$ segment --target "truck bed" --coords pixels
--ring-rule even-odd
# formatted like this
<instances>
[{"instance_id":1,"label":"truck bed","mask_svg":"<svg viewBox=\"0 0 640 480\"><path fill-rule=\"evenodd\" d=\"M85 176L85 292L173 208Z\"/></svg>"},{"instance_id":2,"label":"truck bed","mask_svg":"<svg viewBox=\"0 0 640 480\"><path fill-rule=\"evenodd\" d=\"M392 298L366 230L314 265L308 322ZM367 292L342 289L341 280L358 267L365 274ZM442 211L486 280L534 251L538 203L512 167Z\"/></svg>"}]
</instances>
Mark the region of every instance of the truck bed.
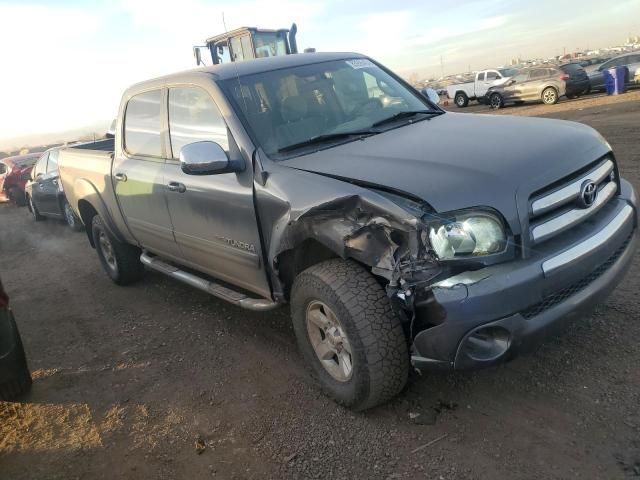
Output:
<instances>
[{"instance_id":1,"label":"truck bed","mask_svg":"<svg viewBox=\"0 0 640 480\"><path fill-rule=\"evenodd\" d=\"M77 198L81 193L95 198L103 204L112 216L120 214L115 198L111 177L112 162L115 143L113 137L98 141L70 146L61 150L59 158L59 166L60 178L67 200L73 209L81 216Z\"/></svg>"}]
</instances>

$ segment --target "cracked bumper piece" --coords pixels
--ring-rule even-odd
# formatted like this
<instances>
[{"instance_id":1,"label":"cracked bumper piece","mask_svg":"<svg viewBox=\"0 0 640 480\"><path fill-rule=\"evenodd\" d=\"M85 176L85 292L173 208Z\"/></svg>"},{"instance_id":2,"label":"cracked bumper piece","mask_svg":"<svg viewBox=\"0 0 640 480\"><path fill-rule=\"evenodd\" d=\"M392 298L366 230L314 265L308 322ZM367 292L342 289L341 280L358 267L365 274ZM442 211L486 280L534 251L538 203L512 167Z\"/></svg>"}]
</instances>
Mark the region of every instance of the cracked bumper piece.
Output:
<instances>
[{"instance_id":1,"label":"cracked bumper piece","mask_svg":"<svg viewBox=\"0 0 640 480\"><path fill-rule=\"evenodd\" d=\"M433 286L426 312L438 312L438 324L420 332L414 337L412 359L413 366L420 369L444 368L469 369L488 366L531 350L572 321L579 318L605 299L621 280L630 266L638 241L638 217L635 194L626 181L621 196L612 202L607 212L596 221L574 230L575 237L564 241L561 248L552 242L545 248L535 252L528 258L486 268L467 276L463 274Z\"/></svg>"}]
</instances>

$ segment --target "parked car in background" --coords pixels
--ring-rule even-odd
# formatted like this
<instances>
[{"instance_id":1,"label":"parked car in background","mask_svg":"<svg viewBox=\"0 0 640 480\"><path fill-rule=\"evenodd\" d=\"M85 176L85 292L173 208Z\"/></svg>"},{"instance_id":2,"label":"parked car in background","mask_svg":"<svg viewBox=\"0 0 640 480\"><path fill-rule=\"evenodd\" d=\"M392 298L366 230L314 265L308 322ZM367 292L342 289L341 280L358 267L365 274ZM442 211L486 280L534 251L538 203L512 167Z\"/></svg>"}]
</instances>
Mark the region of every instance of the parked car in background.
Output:
<instances>
[{"instance_id":1,"label":"parked car in background","mask_svg":"<svg viewBox=\"0 0 640 480\"><path fill-rule=\"evenodd\" d=\"M447 93L449 97L454 99L454 103L460 108L466 107L470 100L477 100L482 103L487 91L490 87L503 84L518 72L515 68L503 68L501 69L490 69L481 71L476 73L474 81L460 84L451 85L447 87Z\"/></svg>"},{"instance_id":2,"label":"parked car in background","mask_svg":"<svg viewBox=\"0 0 640 480\"><path fill-rule=\"evenodd\" d=\"M9 157L0 160L0 198L6 199L19 206L25 205L25 186L32 168L39 157L40 153Z\"/></svg>"},{"instance_id":3,"label":"parked car in background","mask_svg":"<svg viewBox=\"0 0 640 480\"><path fill-rule=\"evenodd\" d=\"M30 390L32 383L31 375L29 371L23 346L19 332L14 318L12 312L9 308L9 299L3 287L1 279L0 280L0 401L5 401L12 400Z\"/></svg>"},{"instance_id":4,"label":"parked car in background","mask_svg":"<svg viewBox=\"0 0 640 480\"><path fill-rule=\"evenodd\" d=\"M73 230L80 231L83 227L81 222L67 202L62 186L59 181L58 162L60 147L55 147L44 152L37 161L25 186L25 198L29 209L33 216L34 220L39 221L47 217L59 219L64 219Z\"/></svg>"},{"instance_id":5,"label":"parked car in background","mask_svg":"<svg viewBox=\"0 0 640 480\"><path fill-rule=\"evenodd\" d=\"M567 98L575 98L580 96L589 92L591 88L589 77L584 68L579 63L571 63L559 66L559 68L565 75L560 77L565 80L566 86L566 94Z\"/></svg>"},{"instance_id":6,"label":"parked car in background","mask_svg":"<svg viewBox=\"0 0 640 480\"><path fill-rule=\"evenodd\" d=\"M640 52L635 52L622 55L613 58L603 63L593 72L589 73L590 86L592 91L604 91L605 89L604 71L610 68L623 66L627 68L627 74L625 80L626 84L636 84L636 76L640 71Z\"/></svg>"},{"instance_id":7,"label":"parked car in background","mask_svg":"<svg viewBox=\"0 0 640 480\"><path fill-rule=\"evenodd\" d=\"M59 160L60 176L69 202L87 227L87 236L106 274L119 286L141 280L147 267L244 308L262 312L290 302L293 327L301 351L323 389L344 406L363 410L390 399L404 387L411 364L418 369L467 369L495 364L535 345L571 317L579 318L616 286L631 264L637 242L637 197L631 184L620 177L613 152L603 136L586 125L549 119L447 113L377 62L358 54L316 53L273 57L208 67L150 80L130 87L122 97L114 139L105 140L102 152L91 145L62 149ZM546 84L558 94L564 94L564 82ZM380 102L376 86L395 102Z\"/></svg>"},{"instance_id":8,"label":"parked car in background","mask_svg":"<svg viewBox=\"0 0 640 480\"><path fill-rule=\"evenodd\" d=\"M530 67L519 71L517 75L512 78L503 85L491 87L487 92L486 97L486 101L491 107L495 109L503 107L507 103L521 103L529 101L542 101L543 103L551 105L557 103L559 98L566 94L566 74L561 70L555 67Z\"/></svg>"}]
</instances>

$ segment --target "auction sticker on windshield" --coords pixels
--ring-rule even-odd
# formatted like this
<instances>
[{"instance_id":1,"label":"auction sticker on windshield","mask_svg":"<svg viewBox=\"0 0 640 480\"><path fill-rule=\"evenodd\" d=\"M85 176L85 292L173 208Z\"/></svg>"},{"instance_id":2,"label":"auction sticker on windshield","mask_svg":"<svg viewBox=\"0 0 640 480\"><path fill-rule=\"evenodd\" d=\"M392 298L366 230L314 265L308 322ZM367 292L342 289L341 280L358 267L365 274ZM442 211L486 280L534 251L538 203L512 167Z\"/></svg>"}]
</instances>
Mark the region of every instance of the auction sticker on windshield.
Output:
<instances>
[{"instance_id":1,"label":"auction sticker on windshield","mask_svg":"<svg viewBox=\"0 0 640 480\"><path fill-rule=\"evenodd\" d=\"M354 59L352 60L347 60L346 63L352 67L354 69L360 69L369 67L373 67L375 66L370 60L366 59Z\"/></svg>"}]
</instances>

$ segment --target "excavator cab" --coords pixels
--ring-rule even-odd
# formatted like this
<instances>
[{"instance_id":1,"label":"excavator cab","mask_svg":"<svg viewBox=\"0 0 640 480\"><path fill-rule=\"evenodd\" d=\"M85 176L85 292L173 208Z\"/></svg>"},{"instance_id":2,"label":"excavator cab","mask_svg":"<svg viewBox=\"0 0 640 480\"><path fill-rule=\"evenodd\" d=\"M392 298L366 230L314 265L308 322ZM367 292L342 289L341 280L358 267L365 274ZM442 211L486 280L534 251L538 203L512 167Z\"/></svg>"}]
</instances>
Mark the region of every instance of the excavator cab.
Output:
<instances>
[{"instance_id":1,"label":"excavator cab","mask_svg":"<svg viewBox=\"0 0 640 480\"><path fill-rule=\"evenodd\" d=\"M213 65L232 62L236 62L258 58L292 54L298 53L296 39L297 27L295 23L289 29L270 30L251 27L244 27L206 39L206 46L194 46L193 51L198 65L204 65L202 50L208 50L211 56L211 61Z\"/></svg>"}]
</instances>

